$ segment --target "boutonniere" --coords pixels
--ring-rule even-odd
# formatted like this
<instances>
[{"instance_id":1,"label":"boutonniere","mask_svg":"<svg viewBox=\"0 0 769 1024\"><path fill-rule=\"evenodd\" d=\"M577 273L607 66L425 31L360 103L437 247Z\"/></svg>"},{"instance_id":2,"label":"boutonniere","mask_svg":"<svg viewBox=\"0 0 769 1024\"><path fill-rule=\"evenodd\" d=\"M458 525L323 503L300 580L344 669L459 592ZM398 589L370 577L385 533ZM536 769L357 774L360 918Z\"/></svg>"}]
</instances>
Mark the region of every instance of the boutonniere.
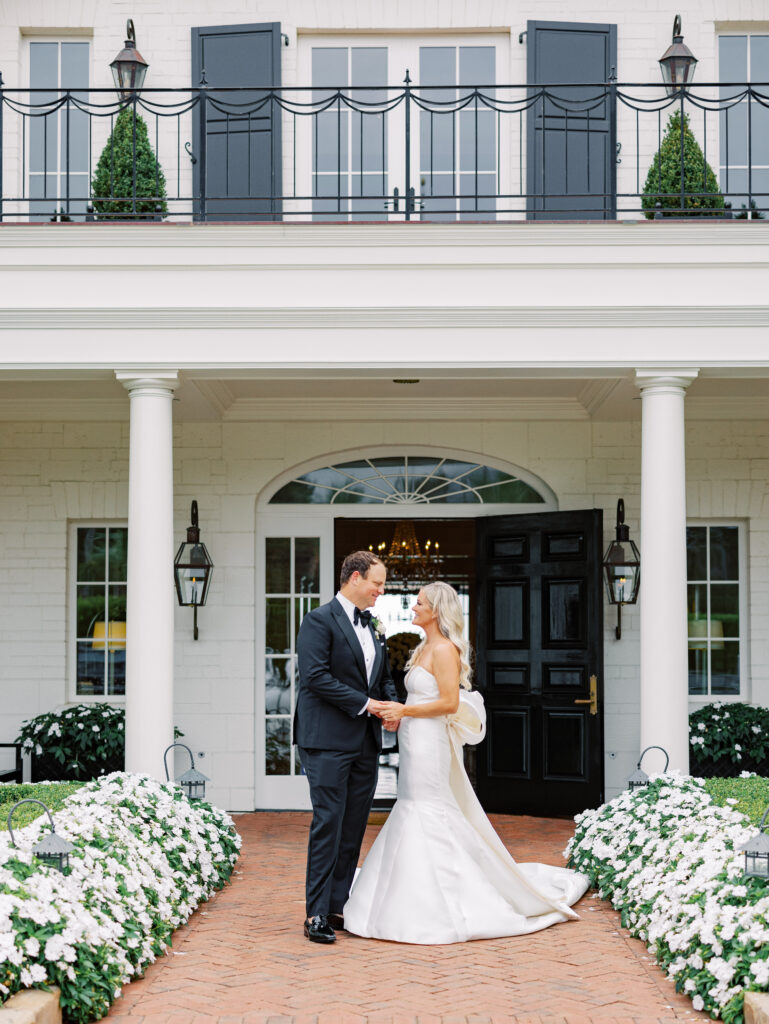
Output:
<instances>
[{"instance_id":1,"label":"boutonniere","mask_svg":"<svg viewBox=\"0 0 769 1024\"><path fill-rule=\"evenodd\" d=\"M381 621L377 617L371 616L370 623L374 630L378 640L384 640L385 636L385 630Z\"/></svg>"}]
</instances>

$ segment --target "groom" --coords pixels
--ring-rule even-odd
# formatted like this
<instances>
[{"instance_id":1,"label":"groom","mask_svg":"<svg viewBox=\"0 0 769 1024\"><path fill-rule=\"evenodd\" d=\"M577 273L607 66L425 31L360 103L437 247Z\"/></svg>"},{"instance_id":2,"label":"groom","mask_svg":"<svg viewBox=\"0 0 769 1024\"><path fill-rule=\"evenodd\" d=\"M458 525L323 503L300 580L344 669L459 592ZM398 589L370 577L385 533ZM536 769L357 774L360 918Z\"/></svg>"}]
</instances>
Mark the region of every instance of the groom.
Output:
<instances>
[{"instance_id":1,"label":"groom","mask_svg":"<svg viewBox=\"0 0 769 1024\"><path fill-rule=\"evenodd\" d=\"M350 891L376 785L379 755L382 744L381 724L378 715L381 700L398 701L389 667L385 639L372 626L370 609L384 592L386 567L371 551L357 551L347 556L342 565L339 591L332 601L303 617L297 640L299 683L294 723L294 741L298 747L302 767L308 779L313 812L307 857L305 936L312 942L334 943L334 928L344 928L342 912Z\"/></svg>"}]
</instances>

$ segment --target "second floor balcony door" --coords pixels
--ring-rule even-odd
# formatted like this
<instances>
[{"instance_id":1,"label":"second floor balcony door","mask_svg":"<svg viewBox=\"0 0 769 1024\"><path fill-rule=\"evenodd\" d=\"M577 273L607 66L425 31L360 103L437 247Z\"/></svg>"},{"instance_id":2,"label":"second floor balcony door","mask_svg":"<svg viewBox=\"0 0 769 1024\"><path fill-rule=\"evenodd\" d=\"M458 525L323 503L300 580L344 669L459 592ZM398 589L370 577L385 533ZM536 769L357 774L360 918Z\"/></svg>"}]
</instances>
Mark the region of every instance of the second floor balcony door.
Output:
<instances>
[{"instance_id":1,"label":"second floor balcony door","mask_svg":"<svg viewBox=\"0 0 769 1024\"><path fill-rule=\"evenodd\" d=\"M504 52L497 36L443 37L432 39L323 37L308 40L299 68L311 81L314 112L304 127L301 164L310 170L305 179L315 220L494 220L496 215L501 163L498 113L484 103L483 94L493 100Z\"/></svg>"}]
</instances>

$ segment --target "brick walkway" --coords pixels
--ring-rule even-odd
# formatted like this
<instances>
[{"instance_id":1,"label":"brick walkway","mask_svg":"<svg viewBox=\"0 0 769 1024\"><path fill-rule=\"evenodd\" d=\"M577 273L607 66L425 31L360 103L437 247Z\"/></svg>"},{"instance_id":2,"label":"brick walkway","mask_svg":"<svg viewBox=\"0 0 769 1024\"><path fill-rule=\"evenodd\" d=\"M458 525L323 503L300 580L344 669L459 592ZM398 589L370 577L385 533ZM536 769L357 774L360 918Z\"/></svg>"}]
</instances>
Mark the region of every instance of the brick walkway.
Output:
<instances>
[{"instance_id":1,"label":"brick walkway","mask_svg":"<svg viewBox=\"0 0 769 1024\"><path fill-rule=\"evenodd\" d=\"M245 842L233 883L200 910L175 936L173 951L148 969L145 978L128 985L107 1018L115 1024L506 1024L650 1024L705 1020L649 960L644 946L619 929L617 913L588 894L577 907L581 921L562 924L533 935L444 946L412 946L362 939L341 932L334 947L311 944L302 936L304 857L309 815L299 812L239 814L235 820ZM571 822L492 815L493 824L518 860L563 864L561 853L573 827ZM372 824L367 833L364 853L379 829Z\"/></svg>"}]
</instances>

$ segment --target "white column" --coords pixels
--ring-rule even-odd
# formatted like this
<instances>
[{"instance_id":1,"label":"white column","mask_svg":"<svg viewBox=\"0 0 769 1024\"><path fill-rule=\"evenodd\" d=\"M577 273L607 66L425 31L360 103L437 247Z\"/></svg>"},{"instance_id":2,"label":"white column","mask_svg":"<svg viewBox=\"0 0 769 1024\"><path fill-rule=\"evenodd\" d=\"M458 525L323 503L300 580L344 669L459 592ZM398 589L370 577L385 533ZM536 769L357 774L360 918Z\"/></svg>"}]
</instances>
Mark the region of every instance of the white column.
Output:
<instances>
[{"instance_id":1,"label":"white column","mask_svg":"<svg viewBox=\"0 0 769 1024\"><path fill-rule=\"evenodd\" d=\"M116 372L117 379L128 389L130 400L129 504L128 519L126 693L126 770L164 780L163 752L173 740L174 608L173 561L173 465L172 400L177 381L176 371Z\"/></svg>"},{"instance_id":2,"label":"white column","mask_svg":"<svg viewBox=\"0 0 769 1024\"><path fill-rule=\"evenodd\" d=\"M688 774L689 758L688 725L687 601L685 458L685 433L684 400L686 389L698 373L696 369L635 371L642 398L641 531L640 644L640 749L653 745L662 746L670 756L670 767ZM661 770L665 761L658 752L652 751L643 762L646 771Z\"/></svg>"}]
</instances>

